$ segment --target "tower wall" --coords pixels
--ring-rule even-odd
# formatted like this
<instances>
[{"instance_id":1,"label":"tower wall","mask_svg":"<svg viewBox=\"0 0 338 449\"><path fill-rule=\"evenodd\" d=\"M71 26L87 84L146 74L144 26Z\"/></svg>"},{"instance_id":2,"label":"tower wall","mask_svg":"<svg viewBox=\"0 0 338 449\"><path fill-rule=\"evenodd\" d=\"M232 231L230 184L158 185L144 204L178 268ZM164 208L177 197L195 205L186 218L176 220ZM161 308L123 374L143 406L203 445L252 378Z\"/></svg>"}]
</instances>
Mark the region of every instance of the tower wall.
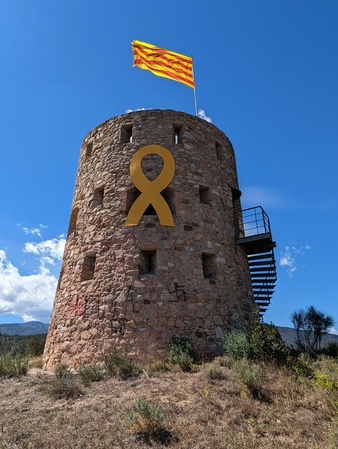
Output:
<instances>
[{"instance_id":1,"label":"tower wall","mask_svg":"<svg viewBox=\"0 0 338 449\"><path fill-rule=\"evenodd\" d=\"M228 138L213 125L199 118L170 110L144 110L117 116L97 126L85 137L81 150L68 235L44 354L45 366L51 368L62 362L75 368L87 364L100 363L112 348L125 350L138 360L149 360L167 356L169 342L173 335L187 336L200 354L216 354L222 350L223 335L226 330L245 326L252 316L252 296L250 276L245 250L235 244L235 227L234 210L239 206L239 200L233 200L233 189L239 189L234 151ZM138 224L133 226L125 226L128 213L140 193L135 187L129 172L131 158L142 147L156 144L168 149L175 161L175 173L170 185L161 192L172 212L174 226L162 226L152 206L148 207ZM142 159L142 171L151 181L159 177L164 159L152 153Z\"/></svg>"}]
</instances>

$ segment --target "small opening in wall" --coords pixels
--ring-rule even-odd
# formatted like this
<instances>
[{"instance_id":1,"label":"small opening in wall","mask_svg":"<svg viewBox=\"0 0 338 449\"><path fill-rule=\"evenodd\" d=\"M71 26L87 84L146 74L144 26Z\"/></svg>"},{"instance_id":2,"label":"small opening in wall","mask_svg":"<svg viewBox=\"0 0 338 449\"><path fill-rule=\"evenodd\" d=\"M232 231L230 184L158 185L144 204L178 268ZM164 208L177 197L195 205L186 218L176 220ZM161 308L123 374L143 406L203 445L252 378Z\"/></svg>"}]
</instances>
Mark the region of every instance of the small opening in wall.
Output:
<instances>
[{"instance_id":1,"label":"small opening in wall","mask_svg":"<svg viewBox=\"0 0 338 449\"><path fill-rule=\"evenodd\" d=\"M91 204L91 207L94 208L103 204L104 192L104 187L100 187L96 189L95 189L93 197Z\"/></svg>"},{"instance_id":2,"label":"small opening in wall","mask_svg":"<svg viewBox=\"0 0 338 449\"><path fill-rule=\"evenodd\" d=\"M77 220L79 209L80 208L74 208L72 211L70 219L70 221L68 229L68 236L74 232L76 228Z\"/></svg>"},{"instance_id":3,"label":"small opening in wall","mask_svg":"<svg viewBox=\"0 0 338 449\"><path fill-rule=\"evenodd\" d=\"M202 253L202 257L203 273L205 279L216 279L216 264L215 260L216 258L214 254L206 253Z\"/></svg>"},{"instance_id":4,"label":"small opening in wall","mask_svg":"<svg viewBox=\"0 0 338 449\"><path fill-rule=\"evenodd\" d=\"M139 271L139 275L144 275L155 274L156 266L156 250L141 250L140 255Z\"/></svg>"},{"instance_id":5,"label":"small opening in wall","mask_svg":"<svg viewBox=\"0 0 338 449\"><path fill-rule=\"evenodd\" d=\"M204 204L211 205L211 196L209 187L201 185L200 184L199 189L200 203Z\"/></svg>"},{"instance_id":6,"label":"small opening in wall","mask_svg":"<svg viewBox=\"0 0 338 449\"><path fill-rule=\"evenodd\" d=\"M132 143L132 128L133 128L132 124L130 124L122 126L121 131L121 143Z\"/></svg>"},{"instance_id":7,"label":"small opening in wall","mask_svg":"<svg viewBox=\"0 0 338 449\"><path fill-rule=\"evenodd\" d=\"M85 152L86 156L86 157L90 157L92 155L93 143L91 142L87 144L86 147L86 151L85 149L86 153Z\"/></svg>"},{"instance_id":8,"label":"small opening in wall","mask_svg":"<svg viewBox=\"0 0 338 449\"><path fill-rule=\"evenodd\" d=\"M216 155L218 160L224 160L225 158L224 150L221 144L217 141L216 140L215 145Z\"/></svg>"},{"instance_id":9,"label":"small opening in wall","mask_svg":"<svg viewBox=\"0 0 338 449\"><path fill-rule=\"evenodd\" d=\"M174 144L181 144L182 142L182 125L176 124L173 125L174 140Z\"/></svg>"},{"instance_id":10,"label":"small opening in wall","mask_svg":"<svg viewBox=\"0 0 338 449\"><path fill-rule=\"evenodd\" d=\"M95 255L91 256L85 256L84 262L83 263L81 275L81 281L93 279L94 275L96 259Z\"/></svg>"}]
</instances>

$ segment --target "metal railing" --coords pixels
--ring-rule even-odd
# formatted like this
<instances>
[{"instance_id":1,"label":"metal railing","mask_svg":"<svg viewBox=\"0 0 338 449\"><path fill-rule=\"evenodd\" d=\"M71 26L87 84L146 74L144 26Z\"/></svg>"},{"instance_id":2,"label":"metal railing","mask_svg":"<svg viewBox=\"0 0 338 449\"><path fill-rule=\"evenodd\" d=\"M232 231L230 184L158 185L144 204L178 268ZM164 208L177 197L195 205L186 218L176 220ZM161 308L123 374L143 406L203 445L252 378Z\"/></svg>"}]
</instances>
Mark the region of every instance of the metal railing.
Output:
<instances>
[{"instance_id":1,"label":"metal railing","mask_svg":"<svg viewBox=\"0 0 338 449\"><path fill-rule=\"evenodd\" d=\"M270 233L271 235L270 221L268 216L261 206L256 206L256 207L245 209L240 212L238 217L239 231L239 237L246 237L263 234Z\"/></svg>"}]
</instances>

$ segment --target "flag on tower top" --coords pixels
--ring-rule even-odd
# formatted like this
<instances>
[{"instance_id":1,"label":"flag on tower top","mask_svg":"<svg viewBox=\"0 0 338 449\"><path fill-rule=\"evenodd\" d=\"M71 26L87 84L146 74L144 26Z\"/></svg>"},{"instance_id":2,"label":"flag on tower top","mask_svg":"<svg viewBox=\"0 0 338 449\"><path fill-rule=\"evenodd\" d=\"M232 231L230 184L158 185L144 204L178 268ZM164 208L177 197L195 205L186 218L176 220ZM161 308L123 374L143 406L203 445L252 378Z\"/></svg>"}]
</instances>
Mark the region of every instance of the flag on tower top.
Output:
<instances>
[{"instance_id":1,"label":"flag on tower top","mask_svg":"<svg viewBox=\"0 0 338 449\"><path fill-rule=\"evenodd\" d=\"M157 47L151 44L134 40L132 43L133 57L134 55L133 66L137 66L142 69L149 70L155 75L165 77L185 84L195 89L195 85L193 73L193 63L192 58L172 51Z\"/></svg>"}]
</instances>

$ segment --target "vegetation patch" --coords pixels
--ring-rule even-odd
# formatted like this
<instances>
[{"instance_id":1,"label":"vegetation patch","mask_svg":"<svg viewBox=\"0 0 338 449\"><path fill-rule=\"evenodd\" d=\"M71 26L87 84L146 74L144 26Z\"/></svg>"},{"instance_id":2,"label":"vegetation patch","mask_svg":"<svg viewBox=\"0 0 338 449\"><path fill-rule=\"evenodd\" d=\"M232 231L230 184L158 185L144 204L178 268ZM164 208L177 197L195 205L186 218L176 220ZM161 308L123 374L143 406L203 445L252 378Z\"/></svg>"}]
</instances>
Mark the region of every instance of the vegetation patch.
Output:
<instances>
[{"instance_id":1,"label":"vegetation patch","mask_svg":"<svg viewBox=\"0 0 338 449\"><path fill-rule=\"evenodd\" d=\"M4 377L9 378L14 377L18 377L26 374L28 369L28 359L20 354L13 354L9 352L0 354L0 377Z\"/></svg>"},{"instance_id":2,"label":"vegetation patch","mask_svg":"<svg viewBox=\"0 0 338 449\"><path fill-rule=\"evenodd\" d=\"M127 380L129 378L136 377L140 375L142 371L142 367L135 362L134 360L130 359L126 353L120 351L114 350L110 354L106 355L105 360L105 367L108 373L113 376L116 376L123 380Z\"/></svg>"},{"instance_id":3,"label":"vegetation patch","mask_svg":"<svg viewBox=\"0 0 338 449\"><path fill-rule=\"evenodd\" d=\"M171 363L178 365L182 371L187 372L192 372L195 368L195 360L193 354L193 348L191 343L188 338L177 335L174 335L170 344L170 359Z\"/></svg>"},{"instance_id":4,"label":"vegetation patch","mask_svg":"<svg viewBox=\"0 0 338 449\"><path fill-rule=\"evenodd\" d=\"M104 379L105 371L103 367L97 366L85 366L80 368L79 373L78 373L80 378L85 386L90 386L91 383L100 381Z\"/></svg>"}]
</instances>

